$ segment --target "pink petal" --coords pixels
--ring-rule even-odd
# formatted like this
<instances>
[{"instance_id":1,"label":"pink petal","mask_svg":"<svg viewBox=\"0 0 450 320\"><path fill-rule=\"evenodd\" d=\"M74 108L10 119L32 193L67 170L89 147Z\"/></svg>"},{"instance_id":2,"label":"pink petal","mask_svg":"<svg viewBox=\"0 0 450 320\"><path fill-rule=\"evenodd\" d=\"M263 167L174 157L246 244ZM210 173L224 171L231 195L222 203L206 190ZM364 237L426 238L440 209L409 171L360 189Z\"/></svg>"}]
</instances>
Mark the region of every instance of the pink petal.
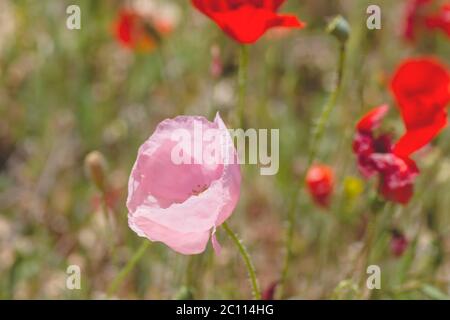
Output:
<instances>
[{"instance_id":1,"label":"pink petal","mask_svg":"<svg viewBox=\"0 0 450 320\"><path fill-rule=\"evenodd\" d=\"M181 233L165 227L143 217L136 217L138 218L130 217L129 222L130 228L135 231L138 235L146 237L152 241L162 242L179 253L189 255L202 253L206 248L209 238L209 231L203 232L199 232Z\"/></svg>"},{"instance_id":2,"label":"pink petal","mask_svg":"<svg viewBox=\"0 0 450 320\"><path fill-rule=\"evenodd\" d=\"M220 255L221 253L222 248L220 244L217 239L216 234L216 229L214 228L213 232L212 230L211 239L212 245L216 255Z\"/></svg>"}]
</instances>

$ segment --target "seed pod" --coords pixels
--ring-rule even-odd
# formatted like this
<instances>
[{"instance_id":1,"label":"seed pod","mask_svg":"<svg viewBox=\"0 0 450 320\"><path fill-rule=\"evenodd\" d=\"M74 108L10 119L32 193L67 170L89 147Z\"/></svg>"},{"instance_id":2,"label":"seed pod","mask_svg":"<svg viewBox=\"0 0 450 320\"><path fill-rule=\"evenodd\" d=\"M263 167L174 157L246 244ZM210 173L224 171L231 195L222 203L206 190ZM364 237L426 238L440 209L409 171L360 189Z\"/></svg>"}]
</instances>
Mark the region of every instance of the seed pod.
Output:
<instances>
[{"instance_id":1,"label":"seed pod","mask_svg":"<svg viewBox=\"0 0 450 320\"><path fill-rule=\"evenodd\" d=\"M91 151L85 158L85 164L84 162L86 172L89 177L95 185L101 192L105 191L106 183L106 161L102 153L98 151Z\"/></svg>"},{"instance_id":2,"label":"seed pod","mask_svg":"<svg viewBox=\"0 0 450 320\"><path fill-rule=\"evenodd\" d=\"M334 36L343 44L345 44L348 40L350 36L351 30L350 26L346 19L340 15L338 15L328 24L327 31L330 34Z\"/></svg>"}]
</instances>

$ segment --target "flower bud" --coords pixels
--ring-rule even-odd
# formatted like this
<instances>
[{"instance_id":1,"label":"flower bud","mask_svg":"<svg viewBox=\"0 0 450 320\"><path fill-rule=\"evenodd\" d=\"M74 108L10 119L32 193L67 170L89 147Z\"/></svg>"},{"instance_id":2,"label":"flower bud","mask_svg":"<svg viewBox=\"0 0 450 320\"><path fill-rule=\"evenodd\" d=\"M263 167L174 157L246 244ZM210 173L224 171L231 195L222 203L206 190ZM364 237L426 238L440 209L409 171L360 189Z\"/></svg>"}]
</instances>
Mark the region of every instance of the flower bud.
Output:
<instances>
[{"instance_id":1,"label":"flower bud","mask_svg":"<svg viewBox=\"0 0 450 320\"><path fill-rule=\"evenodd\" d=\"M106 170L106 161L103 155L98 151L92 151L85 157L85 161L84 163L86 172L89 177L98 189L105 192L106 182L105 174Z\"/></svg>"},{"instance_id":2,"label":"flower bud","mask_svg":"<svg viewBox=\"0 0 450 320\"><path fill-rule=\"evenodd\" d=\"M328 208L330 204L331 198L334 188L334 174L333 170L329 167L324 165L314 165L307 171L306 181L309 191L315 203L321 207Z\"/></svg>"},{"instance_id":3,"label":"flower bud","mask_svg":"<svg viewBox=\"0 0 450 320\"><path fill-rule=\"evenodd\" d=\"M345 194L348 199L354 199L361 195L364 190L364 186L362 180L358 178L354 177L346 177L344 181L344 188Z\"/></svg>"},{"instance_id":4,"label":"flower bud","mask_svg":"<svg viewBox=\"0 0 450 320\"><path fill-rule=\"evenodd\" d=\"M327 32L332 35L336 37L342 44L345 44L348 40L350 36L351 29L349 24L345 18L340 15L338 15L328 24L327 28Z\"/></svg>"},{"instance_id":5,"label":"flower bud","mask_svg":"<svg viewBox=\"0 0 450 320\"><path fill-rule=\"evenodd\" d=\"M393 230L391 239L390 244L392 254L396 257L400 257L403 255L407 248L409 243L403 233L397 230Z\"/></svg>"},{"instance_id":6,"label":"flower bud","mask_svg":"<svg viewBox=\"0 0 450 320\"><path fill-rule=\"evenodd\" d=\"M271 283L270 284L263 292L262 295L262 300L274 300L277 287L278 287L279 283L278 281L275 281Z\"/></svg>"}]
</instances>

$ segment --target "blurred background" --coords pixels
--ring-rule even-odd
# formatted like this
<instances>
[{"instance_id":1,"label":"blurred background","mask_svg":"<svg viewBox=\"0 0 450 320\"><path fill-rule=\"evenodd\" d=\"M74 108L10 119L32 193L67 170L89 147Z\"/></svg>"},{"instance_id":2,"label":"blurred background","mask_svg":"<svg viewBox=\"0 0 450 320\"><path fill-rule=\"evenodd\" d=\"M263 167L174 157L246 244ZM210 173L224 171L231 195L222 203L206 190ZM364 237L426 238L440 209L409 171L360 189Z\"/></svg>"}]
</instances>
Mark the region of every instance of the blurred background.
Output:
<instances>
[{"instance_id":1,"label":"blurred background","mask_svg":"<svg viewBox=\"0 0 450 320\"><path fill-rule=\"evenodd\" d=\"M0 299L104 299L109 286L143 240L128 228L126 202L128 177L139 147L152 133L161 120L181 114L202 115L210 118L219 110L228 124L237 102L236 82L239 47L208 19L195 10L187 0L90 1L86 0L0 0ZM404 128L388 88L390 76L404 57L432 55L449 64L450 43L443 32L419 34L415 41L408 41L402 36L407 1L378 0L382 13L382 30L368 30L366 9L374 1L358 0L289 0L280 10L294 13L309 25L304 30L272 31L251 48L246 119L251 128L280 128L280 172L275 176L260 176L258 166L244 166L241 200L229 223L243 240L253 258L262 288L268 292L278 280L284 256L283 248L288 204L293 190L299 186L306 167L311 129L329 95L336 77L338 42L324 30L332 17L341 13L352 27L342 93L319 149L317 161L331 167L336 175L330 208L317 206L306 191L301 192L289 279L286 289L286 296L297 299L364 298L363 291L354 275L356 258L362 246L368 216L373 207L374 181L363 181L359 175L351 146L356 122L367 110L387 102L393 107L383 126L398 138ZM382 289L372 293L371 298L386 299L448 298L450 293L450 198L448 192L450 185L450 130L445 130L433 145L420 152L416 158L422 171L417 181L415 196L408 206L391 206L374 245L370 261L382 268ZM232 243L220 229L217 235L223 247L222 255L216 257L210 245L204 254L191 257L179 255L160 243L154 243L121 285L114 298L168 299L180 297L202 299L251 298L246 271ZM122 42L116 31L120 13L125 7L145 16L157 17L166 28L150 44L136 48ZM93 151L104 174L105 189L100 192L90 174L93 165L85 157ZM81 290L67 290L66 285L66 267L77 264L81 269ZM74 3L81 8L81 30L68 30L66 8Z\"/></svg>"}]
</instances>

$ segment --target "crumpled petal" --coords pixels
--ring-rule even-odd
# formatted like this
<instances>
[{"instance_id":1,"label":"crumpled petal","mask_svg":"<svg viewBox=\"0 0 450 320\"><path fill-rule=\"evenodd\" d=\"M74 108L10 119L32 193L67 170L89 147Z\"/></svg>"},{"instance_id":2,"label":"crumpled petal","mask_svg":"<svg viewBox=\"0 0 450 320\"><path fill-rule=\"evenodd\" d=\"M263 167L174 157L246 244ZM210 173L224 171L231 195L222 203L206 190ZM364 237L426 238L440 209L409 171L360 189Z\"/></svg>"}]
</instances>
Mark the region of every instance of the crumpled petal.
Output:
<instances>
[{"instance_id":1,"label":"crumpled petal","mask_svg":"<svg viewBox=\"0 0 450 320\"><path fill-rule=\"evenodd\" d=\"M197 232L192 232L182 233L177 231L160 225L152 220L139 216L136 217L132 216L129 219L129 227L133 230L141 237L145 237L152 241L162 242L174 250L182 254L189 255L202 253L206 248L209 239L210 233L209 231Z\"/></svg>"},{"instance_id":2,"label":"crumpled petal","mask_svg":"<svg viewBox=\"0 0 450 320\"><path fill-rule=\"evenodd\" d=\"M389 135L382 135L378 137L374 137L374 130L378 128L381 124L381 122L389 110L389 105L382 105L375 108L366 113L357 124L356 129L356 133L353 142L353 150L357 157L359 170L365 178L369 178L377 173L377 169L371 157L374 153L386 153L391 151L391 139Z\"/></svg>"},{"instance_id":3,"label":"crumpled petal","mask_svg":"<svg viewBox=\"0 0 450 320\"><path fill-rule=\"evenodd\" d=\"M381 125L381 122L389 111L389 106L385 104L371 110L364 116L362 118L358 123L357 126L357 131L361 132L362 133L371 133L377 128Z\"/></svg>"},{"instance_id":4,"label":"crumpled petal","mask_svg":"<svg viewBox=\"0 0 450 320\"><path fill-rule=\"evenodd\" d=\"M373 160L380 174L380 193L387 199L402 204L407 204L410 200L413 194L415 180L419 173L419 170L416 165L415 162L410 159L403 159L392 153L388 153L386 154L376 154L372 155Z\"/></svg>"},{"instance_id":5,"label":"crumpled petal","mask_svg":"<svg viewBox=\"0 0 450 320\"><path fill-rule=\"evenodd\" d=\"M409 154L405 156L400 155L394 152L390 136L386 134L382 134L376 137L373 131L380 126L382 120L388 110L387 106L381 106L370 111L357 123L357 131L354 138L353 147L354 152L357 156L359 170L365 178L369 178L375 175L379 176L379 190L385 199L393 201L402 204L407 204L410 200L413 194L415 180L419 173L419 171L414 161L409 158Z\"/></svg>"},{"instance_id":6,"label":"crumpled petal","mask_svg":"<svg viewBox=\"0 0 450 320\"><path fill-rule=\"evenodd\" d=\"M216 234L216 228L214 228L211 235L211 242L214 250L217 256L221 254L222 248L220 244L217 239Z\"/></svg>"}]
</instances>

